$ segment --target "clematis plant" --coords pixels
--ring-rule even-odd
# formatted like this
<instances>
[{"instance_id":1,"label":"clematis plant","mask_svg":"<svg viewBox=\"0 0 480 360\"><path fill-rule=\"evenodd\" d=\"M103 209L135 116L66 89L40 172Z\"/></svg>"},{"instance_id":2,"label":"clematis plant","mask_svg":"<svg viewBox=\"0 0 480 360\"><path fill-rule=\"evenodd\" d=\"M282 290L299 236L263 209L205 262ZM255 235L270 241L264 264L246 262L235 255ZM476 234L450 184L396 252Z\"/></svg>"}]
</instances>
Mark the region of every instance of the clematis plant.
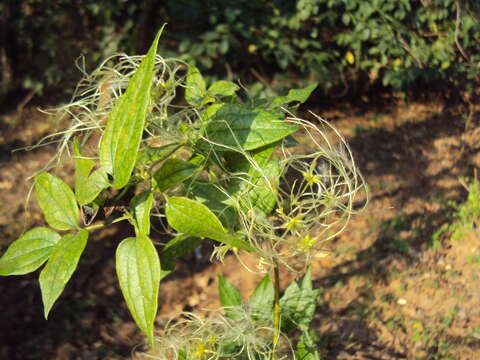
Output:
<instances>
[{"instance_id":1,"label":"clematis plant","mask_svg":"<svg viewBox=\"0 0 480 360\"><path fill-rule=\"evenodd\" d=\"M50 171L36 174L34 184L36 198L49 227L37 227L28 231L10 245L0 259L0 276L28 274L42 267L39 277L45 317L49 314L74 272L91 235L96 230L124 220L135 229L135 236L121 240L116 250L116 270L120 287L133 319L162 359L281 358L285 334L299 328L302 333L291 356L304 359L317 359L318 353L307 328L314 314L317 291L313 289L308 265L323 243L343 231L352 213L355 195L363 184L347 144L335 130L319 117L306 121L294 115L295 109L309 98L317 83L302 89L291 89L286 95L269 99L252 98L234 82L221 80L208 84L198 69L177 59L163 58L156 54L162 27L145 56L117 55L107 60L79 84L73 101L59 110L73 119L59 144L59 156L73 158L75 165L74 189ZM238 289L223 278L219 278L219 292L224 314L204 323L193 315L167 328L164 337L155 342L154 330L161 280L175 269L176 261L194 251L206 239L214 240L215 246L212 256L222 259L228 252L238 256L245 251L258 257L258 272L265 275L248 301L243 300ZM279 283L281 266L293 271L304 272L304 276L290 284L282 295ZM178 332L188 333L179 341Z\"/></svg>"}]
</instances>

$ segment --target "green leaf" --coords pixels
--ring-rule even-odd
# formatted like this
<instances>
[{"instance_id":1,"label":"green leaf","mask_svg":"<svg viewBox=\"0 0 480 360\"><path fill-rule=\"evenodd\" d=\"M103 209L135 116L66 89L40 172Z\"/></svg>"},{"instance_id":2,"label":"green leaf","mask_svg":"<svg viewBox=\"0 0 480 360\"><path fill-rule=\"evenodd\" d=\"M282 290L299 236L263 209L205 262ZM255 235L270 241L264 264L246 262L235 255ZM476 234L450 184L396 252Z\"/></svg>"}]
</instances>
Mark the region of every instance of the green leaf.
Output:
<instances>
[{"instance_id":1,"label":"green leaf","mask_svg":"<svg viewBox=\"0 0 480 360\"><path fill-rule=\"evenodd\" d=\"M195 250L201 243L202 239L199 238L181 234L176 236L168 242L162 250L160 257L161 262L162 266L162 278L164 277L173 271L175 267L176 260L185 256L189 254Z\"/></svg>"},{"instance_id":2,"label":"green leaf","mask_svg":"<svg viewBox=\"0 0 480 360\"><path fill-rule=\"evenodd\" d=\"M231 96L235 94L235 92L239 90L239 86L232 82L223 80L222 80L214 82L209 88L208 91L211 95L224 97L222 96Z\"/></svg>"},{"instance_id":3,"label":"green leaf","mask_svg":"<svg viewBox=\"0 0 480 360\"><path fill-rule=\"evenodd\" d=\"M64 236L58 241L50 255L47 264L41 272L39 278L40 287L44 306L44 314L47 319L52 306L61 294L76 268L80 257L86 245L88 237L88 232L83 229L76 233L71 233Z\"/></svg>"},{"instance_id":4,"label":"green leaf","mask_svg":"<svg viewBox=\"0 0 480 360\"><path fill-rule=\"evenodd\" d=\"M163 164L160 169L157 170L153 176L154 181L153 183L154 189L162 192L181 183L190 177L201 168L193 163L174 158L168 158Z\"/></svg>"},{"instance_id":5,"label":"green leaf","mask_svg":"<svg viewBox=\"0 0 480 360\"><path fill-rule=\"evenodd\" d=\"M166 208L166 217L170 226L180 233L192 236L210 238L226 244L230 246L235 247L256 253L256 251L249 243L235 235L227 233L220 221L211 210L200 202L183 197L172 197L167 199Z\"/></svg>"},{"instance_id":6,"label":"green leaf","mask_svg":"<svg viewBox=\"0 0 480 360\"><path fill-rule=\"evenodd\" d=\"M304 331L298 341L295 354L295 358L299 360L321 360L320 355L318 351L318 347L317 346L309 334L308 331Z\"/></svg>"},{"instance_id":7,"label":"green leaf","mask_svg":"<svg viewBox=\"0 0 480 360\"><path fill-rule=\"evenodd\" d=\"M60 230L67 230L75 228L79 226L80 220L79 212L74 194L70 187L59 178L48 173L41 173L35 177L35 188L38 202L41 209L45 216L47 223L54 228Z\"/></svg>"},{"instance_id":8,"label":"green leaf","mask_svg":"<svg viewBox=\"0 0 480 360\"><path fill-rule=\"evenodd\" d=\"M196 199L208 207L221 221L224 224L229 228L233 228L238 222L238 217L231 203L231 200L227 194L225 189L222 189L220 185L205 181L194 181L187 185L189 193Z\"/></svg>"},{"instance_id":9,"label":"green leaf","mask_svg":"<svg viewBox=\"0 0 480 360\"><path fill-rule=\"evenodd\" d=\"M75 195L77 200L80 205L85 205L91 203L100 193L103 190L109 186L109 182L107 174L104 169L100 168L95 171L90 175L91 171L95 165L94 161L90 159L81 158L81 155L77 138L75 138L73 148L74 146L74 153L76 157L75 162Z\"/></svg>"},{"instance_id":10,"label":"green leaf","mask_svg":"<svg viewBox=\"0 0 480 360\"><path fill-rule=\"evenodd\" d=\"M140 166L151 165L156 162L163 160L173 153L179 148L179 143L170 143L172 144L161 145L163 146L152 147L148 146L140 149L137 155L137 159L136 166Z\"/></svg>"},{"instance_id":11,"label":"green leaf","mask_svg":"<svg viewBox=\"0 0 480 360\"><path fill-rule=\"evenodd\" d=\"M293 281L287 288L280 301L280 306L282 313L282 319L284 319L282 326L283 331L288 332L293 329L297 328L303 330L307 329L314 315L316 305L316 301L319 291L312 289L311 272L310 267L301 279Z\"/></svg>"},{"instance_id":12,"label":"green leaf","mask_svg":"<svg viewBox=\"0 0 480 360\"><path fill-rule=\"evenodd\" d=\"M180 349L178 352L178 360L187 360L187 358L186 351L184 349Z\"/></svg>"},{"instance_id":13,"label":"green leaf","mask_svg":"<svg viewBox=\"0 0 480 360\"><path fill-rule=\"evenodd\" d=\"M250 158L250 162L242 153L235 153L231 152L226 154L227 167L233 172L240 174L232 179L228 187L229 193L237 198L245 209L251 209L266 216L274 209L276 202L276 196L279 183L279 179L282 172L279 159L271 156L277 145L275 143L249 152Z\"/></svg>"},{"instance_id":14,"label":"green leaf","mask_svg":"<svg viewBox=\"0 0 480 360\"><path fill-rule=\"evenodd\" d=\"M148 115L151 98L151 91L154 75L154 67L159 38L164 27L161 28L147 54L131 79L125 92L116 102L108 117L107 124L100 145L100 161L101 165L107 172L112 174L114 181L114 186L119 189L123 187L128 183L136 161L138 151L144 128L146 116Z\"/></svg>"},{"instance_id":15,"label":"green leaf","mask_svg":"<svg viewBox=\"0 0 480 360\"><path fill-rule=\"evenodd\" d=\"M242 298L239 289L229 282L222 275L218 275L218 290L221 304L225 311L227 316L234 319L239 317L238 310L234 309L234 307L238 307L242 305Z\"/></svg>"},{"instance_id":16,"label":"green leaf","mask_svg":"<svg viewBox=\"0 0 480 360\"><path fill-rule=\"evenodd\" d=\"M139 327L147 336L151 344L153 344L153 329L158 303L158 294L160 278L160 261L156 250L150 239L143 235L135 238L128 238L123 240L118 247L116 253L116 270L122 292L128 307L136 323Z\"/></svg>"},{"instance_id":17,"label":"green leaf","mask_svg":"<svg viewBox=\"0 0 480 360\"><path fill-rule=\"evenodd\" d=\"M255 289L249 300L248 304L248 308L251 315L254 320L265 320L272 319L273 317L274 292L274 288L269 275L267 274L260 282Z\"/></svg>"},{"instance_id":18,"label":"green leaf","mask_svg":"<svg viewBox=\"0 0 480 360\"><path fill-rule=\"evenodd\" d=\"M172 197L167 199L166 208L166 215L168 223L178 232L193 236L212 238L219 237L227 233L226 231L217 217L204 205L197 201L182 197Z\"/></svg>"},{"instance_id":19,"label":"green leaf","mask_svg":"<svg viewBox=\"0 0 480 360\"><path fill-rule=\"evenodd\" d=\"M78 201L81 206L89 202L82 202L83 194L84 191L90 187L85 186L85 184L91 171L95 165L94 161L90 159L81 158L81 155L78 142L78 138L74 138L73 147L75 158L75 194Z\"/></svg>"},{"instance_id":20,"label":"green leaf","mask_svg":"<svg viewBox=\"0 0 480 360\"><path fill-rule=\"evenodd\" d=\"M96 170L89 176L88 180L88 184L92 186L91 194L88 202L86 203L92 202L98 195L101 191L109 187L110 183L106 171L102 168L100 168Z\"/></svg>"},{"instance_id":21,"label":"green leaf","mask_svg":"<svg viewBox=\"0 0 480 360\"><path fill-rule=\"evenodd\" d=\"M0 259L0 275L4 276L11 275L23 275L34 271L40 267L49 257L54 247L60 239L60 235L50 229L42 227L38 227L28 231L10 245Z\"/></svg>"},{"instance_id":22,"label":"green leaf","mask_svg":"<svg viewBox=\"0 0 480 360\"><path fill-rule=\"evenodd\" d=\"M150 212L153 205L153 199L154 201L153 193L149 191L144 191L133 198L130 203L130 206L133 211L135 219L135 229L137 236L142 235L150 235Z\"/></svg>"},{"instance_id":23,"label":"green leaf","mask_svg":"<svg viewBox=\"0 0 480 360\"><path fill-rule=\"evenodd\" d=\"M270 108L275 108L295 101L296 102L303 103L307 100L318 85L318 83L313 83L315 84L310 85L305 88L301 89L293 89L289 90L287 96L279 97L275 98L269 107Z\"/></svg>"},{"instance_id":24,"label":"green leaf","mask_svg":"<svg viewBox=\"0 0 480 360\"><path fill-rule=\"evenodd\" d=\"M224 154L224 156L228 170L234 173L252 173L257 171L252 164L253 162L257 168L261 168L265 167L268 163L271 156L279 144L280 143L276 142L260 148L253 150L245 152L228 152ZM247 160L247 154L250 157Z\"/></svg>"},{"instance_id":25,"label":"green leaf","mask_svg":"<svg viewBox=\"0 0 480 360\"><path fill-rule=\"evenodd\" d=\"M189 66L187 74L186 81L185 99L190 105L197 106L201 104L206 94L206 84L204 79L197 67L193 66Z\"/></svg>"},{"instance_id":26,"label":"green leaf","mask_svg":"<svg viewBox=\"0 0 480 360\"><path fill-rule=\"evenodd\" d=\"M204 132L204 136L207 140L203 139L199 140L197 144L200 150L207 151L214 146L218 150L228 150L235 149L252 150L275 142L283 138L296 131L298 127L283 120L283 115L259 109L250 109L244 105L234 104L225 104L218 108L214 108L215 112L208 117L208 122Z\"/></svg>"},{"instance_id":27,"label":"green leaf","mask_svg":"<svg viewBox=\"0 0 480 360\"><path fill-rule=\"evenodd\" d=\"M262 173L257 172L252 175L247 187L250 187L248 194L249 204L255 211L263 213L265 215L269 215L275 207L277 197L276 196L279 183L279 178L281 174L280 161L276 158L270 161L267 166L262 169Z\"/></svg>"},{"instance_id":28,"label":"green leaf","mask_svg":"<svg viewBox=\"0 0 480 360\"><path fill-rule=\"evenodd\" d=\"M258 250L251 245L244 239L242 235L238 234L232 234L228 233L221 236L217 238L211 238L225 244L233 248L243 249L244 250L255 253L259 253L259 250Z\"/></svg>"}]
</instances>

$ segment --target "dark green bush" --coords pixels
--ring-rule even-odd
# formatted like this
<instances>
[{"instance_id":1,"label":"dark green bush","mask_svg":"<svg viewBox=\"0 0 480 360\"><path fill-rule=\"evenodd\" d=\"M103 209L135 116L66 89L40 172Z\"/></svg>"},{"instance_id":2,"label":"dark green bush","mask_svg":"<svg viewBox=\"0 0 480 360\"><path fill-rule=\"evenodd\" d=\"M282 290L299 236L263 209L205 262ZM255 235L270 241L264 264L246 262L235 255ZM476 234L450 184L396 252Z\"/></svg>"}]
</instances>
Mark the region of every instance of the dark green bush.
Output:
<instances>
[{"instance_id":1,"label":"dark green bush","mask_svg":"<svg viewBox=\"0 0 480 360\"><path fill-rule=\"evenodd\" d=\"M96 60L120 49L124 51L143 51L155 30L164 22L168 23L167 37L162 40L161 51L169 55L176 54L195 64L212 76L224 76L226 72L235 74L245 82L286 78L274 83L285 86L291 84L292 80L308 77L310 81L317 80L325 91L356 88L360 93L371 85L376 84L395 90L418 89L425 85L438 84L442 89L470 91L477 84L480 73L480 6L476 0L299 0L295 1L237 0L146 0L142 2L106 1L99 5L97 1L89 0L66 1L23 0L0 5L7 20L7 29L14 41L7 52L14 67L14 78L23 78L21 86L39 88L71 77L72 69L63 64L71 64L70 59L81 54L87 55L87 65L93 66Z\"/></svg>"},{"instance_id":2,"label":"dark green bush","mask_svg":"<svg viewBox=\"0 0 480 360\"><path fill-rule=\"evenodd\" d=\"M93 0L81 0L77 1L65 0L8 0L0 4L0 31L4 40L0 45L0 54L3 54L1 77L3 94L19 88L30 89L41 92L47 87L58 84L65 80L74 81L81 76L80 72L72 65L78 57L80 67L85 63L91 68L102 58L128 46L125 40L133 30L134 22L139 5L127 1L109 0L100 2ZM84 62L80 57L85 56Z\"/></svg>"},{"instance_id":3,"label":"dark green bush","mask_svg":"<svg viewBox=\"0 0 480 360\"><path fill-rule=\"evenodd\" d=\"M223 7L224 1L210 1L208 6L200 6L196 9L197 19L201 24L199 36L177 33L179 50L192 60L207 68L221 61L239 70L261 64L272 67L274 72L283 73L286 69L305 75L313 75L326 90L341 83L348 84L355 80L381 81L382 85L401 90L418 84L441 80L445 83L459 85L480 75L480 27L477 16L479 5L452 0L413 1L409 0L297 0L296 2L288 1L237 1ZM176 1L170 15L180 22L188 20L181 17L176 18L174 14L187 14L192 2Z\"/></svg>"}]
</instances>

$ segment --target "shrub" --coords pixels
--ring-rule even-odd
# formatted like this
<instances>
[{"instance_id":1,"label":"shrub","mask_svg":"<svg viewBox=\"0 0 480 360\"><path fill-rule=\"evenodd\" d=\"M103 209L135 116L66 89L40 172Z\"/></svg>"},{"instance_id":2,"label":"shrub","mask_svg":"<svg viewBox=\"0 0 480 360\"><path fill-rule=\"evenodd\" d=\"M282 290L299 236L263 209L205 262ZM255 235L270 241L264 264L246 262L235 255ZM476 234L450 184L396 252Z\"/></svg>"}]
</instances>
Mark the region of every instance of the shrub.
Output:
<instances>
[{"instance_id":1,"label":"shrub","mask_svg":"<svg viewBox=\"0 0 480 360\"><path fill-rule=\"evenodd\" d=\"M160 31L145 57L120 55L106 61L77 87L78 97L59 111L71 115L74 121L59 143L59 165L64 156L73 158L75 165L75 190L51 172L36 174L34 185L37 200L49 227L37 227L28 231L11 244L0 259L0 276L28 274L46 264L38 275L46 319L73 274L89 238L94 230L122 221L130 222L136 236L123 239L116 249L116 271L125 301L136 323L152 344L160 280L174 270L176 260L190 253L206 239L217 241L212 257L222 259L228 253L248 252L257 255L260 273L267 273L248 302L244 304L238 290L220 277L219 294L226 315L221 320L209 322L207 327L193 322L184 329L189 341L178 343L174 353L177 358L202 358L206 351L214 351L216 358L237 358L240 354L249 358L267 355L274 359L279 355L281 334L299 329L303 334L297 345L297 353L317 355L307 328L314 314L317 291L313 289L308 265L312 256L321 249L321 244L342 232L352 213L355 195L363 185L348 147L338 133L317 116L317 124L295 117L292 111L309 97L316 84L303 89L292 89L284 96L267 99L241 97L239 85L223 80L207 85L198 69L181 61L156 55ZM279 266L305 273L302 279L292 282L280 298ZM244 338L229 330L221 340L209 341L209 331L217 332L220 326L249 329ZM338 137L335 145L327 130Z\"/></svg>"},{"instance_id":2,"label":"shrub","mask_svg":"<svg viewBox=\"0 0 480 360\"><path fill-rule=\"evenodd\" d=\"M38 87L71 77L71 59L86 51L90 60L102 58L117 50L119 42L125 50L143 49L145 29L168 21L171 30L163 46L162 52L179 56L215 77L223 77L225 72L235 74L244 80L255 81L278 78L274 84L281 88L296 79L320 82L324 92L337 96L340 90L354 89L356 94L361 94L372 84L380 84L389 89L406 91L428 85L438 85L438 90L450 89L471 92L478 84L480 56L480 7L476 1L442 0L377 0L373 1L343 0L253 1L242 0L231 2L215 0L207 1L146 1L143 7L135 3L113 2L102 3L101 9L95 1L83 0L73 7L69 1L52 2L24 0L8 5L1 5L5 13L11 13L7 28L8 32L17 35L9 53L15 66L21 66L12 75L29 74L24 80L24 87ZM20 54L30 61L15 61ZM67 49L70 55L65 57Z\"/></svg>"}]
</instances>

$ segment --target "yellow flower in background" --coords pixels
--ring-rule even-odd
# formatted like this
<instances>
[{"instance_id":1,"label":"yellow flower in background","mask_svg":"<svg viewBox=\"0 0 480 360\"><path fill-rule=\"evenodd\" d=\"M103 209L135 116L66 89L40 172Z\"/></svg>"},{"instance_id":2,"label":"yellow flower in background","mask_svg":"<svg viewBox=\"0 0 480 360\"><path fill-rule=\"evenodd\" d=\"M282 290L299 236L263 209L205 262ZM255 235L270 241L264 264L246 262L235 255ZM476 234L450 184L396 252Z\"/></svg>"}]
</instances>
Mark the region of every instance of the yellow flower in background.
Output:
<instances>
[{"instance_id":1,"label":"yellow flower in background","mask_svg":"<svg viewBox=\"0 0 480 360\"><path fill-rule=\"evenodd\" d=\"M307 235L303 237L303 238L297 245L298 249L304 252L308 252L314 245L315 241L313 238L308 235Z\"/></svg>"},{"instance_id":2,"label":"yellow flower in background","mask_svg":"<svg viewBox=\"0 0 480 360\"><path fill-rule=\"evenodd\" d=\"M345 55L345 59L350 65L354 64L355 60L355 58L352 52L350 51L348 51Z\"/></svg>"},{"instance_id":3,"label":"yellow flower in background","mask_svg":"<svg viewBox=\"0 0 480 360\"><path fill-rule=\"evenodd\" d=\"M197 342L194 346L194 353L193 355L195 359L201 359L205 356L204 355L208 353L208 350L205 344L200 342Z\"/></svg>"},{"instance_id":4,"label":"yellow flower in background","mask_svg":"<svg viewBox=\"0 0 480 360\"><path fill-rule=\"evenodd\" d=\"M300 227L303 222L303 221L300 216L296 216L281 226L287 229L291 232L293 232L299 225Z\"/></svg>"},{"instance_id":5,"label":"yellow flower in background","mask_svg":"<svg viewBox=\"0 0 480 360\"><path fill-rule=\"evenodd\" d=\"M249 44L248 47L248 52L251 53L256 53L257 49L257 46L254 44Z\"/></svg>"},{"instance_id":6,"label":"yellow flower in background","mask_svg":"<svg viewBox=\"0 0 480 360\"><path fill-rule=\"evenodd\" d=\"M303 175L305 180L309 186L313 186L313 184L317 184L320 183L320 179L318 176L311 173L304 172Z\"/></svg>"},{"instance_id":7,"label":"yellow flower in background","mask_svg":"<svg viewBox=\"0 0 480 360\"><path fill-rule=\"evenodd\" d=\"M402 62L400 58L396 58L393 62L394 67L398 67L400 66Z\"/></svg>"}]
</instances>

